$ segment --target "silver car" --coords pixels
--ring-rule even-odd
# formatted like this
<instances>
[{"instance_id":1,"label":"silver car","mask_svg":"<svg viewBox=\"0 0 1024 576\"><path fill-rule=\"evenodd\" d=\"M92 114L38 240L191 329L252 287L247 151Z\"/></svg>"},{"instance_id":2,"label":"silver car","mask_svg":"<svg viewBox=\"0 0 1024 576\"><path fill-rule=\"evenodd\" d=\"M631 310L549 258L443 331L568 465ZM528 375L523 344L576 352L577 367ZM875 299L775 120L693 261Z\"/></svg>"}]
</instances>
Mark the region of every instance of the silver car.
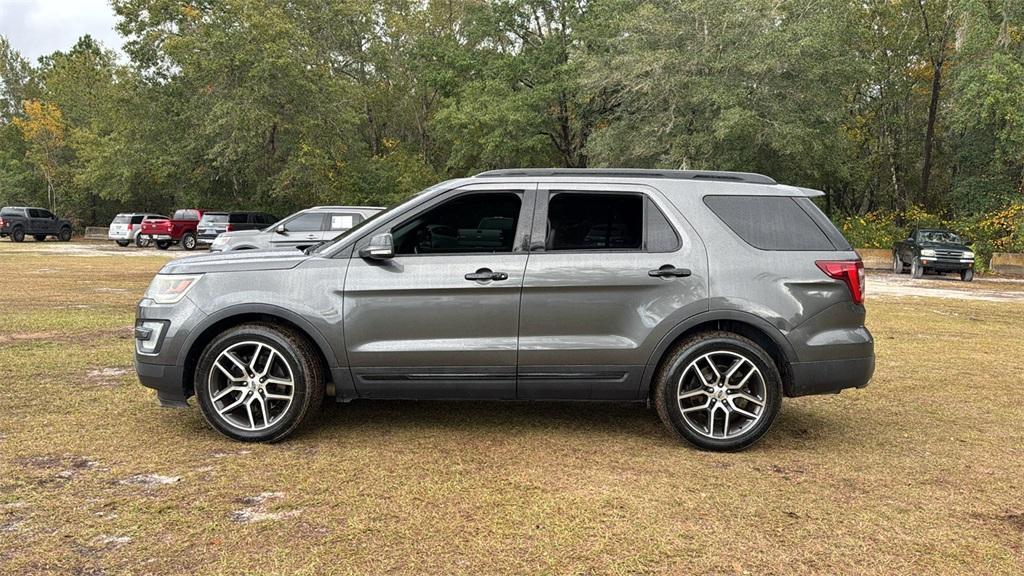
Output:
<instances>
[{"instance_id":1,"label":"silver car","mask_svg":"<svg viewBox=\"0 0 1024 576\"><path fill-rule=\"evenodd\" d=\"M210 248L212 252L224 252L240 250L290 248L304 249L322 242L332 240L342 233L352 228L364 220L382 211L381 207L318 206L298 212L263 229L234 231L221 233L213 240Z\"/></svg>"},{"instance_id":2,"label":"silver car","mask_svg":"<svg viewBox=\"0 0 1024 576\"><path fill-rule=\"evenodd\" d=\"M150 213L122 213L115 216L108 229L108 239L116 242L119 246L126 247L133 243L140 247L145 247L149 245L149 240L140 237L141 225L144 220L159 219L166 219L166 216Z\"/></svg>"},{"instance_id":3,"label":"silver car","mask_svg":"<svg viewBox=\"0 0 1024 576\"><path fill-rule=\"evenodd\" d=\"M334 242L303 252L253 252L192 257L167 263L138 305L135 332L137 374L165 405L185 406L193 394L208 424L226 436L243 441L274 441L284 438L319 410L322 400L389 399L564 400L650 403L672 435L707 450L739 450L762 438L776 418L783 398L830 393L867 385L874 371L873 338L865 326L863 263L844 238L811 200L821 192L779 184L765 176L744 173L641 170L506 170L445 182L361 223Z\"/></svg>"}]
</instances>

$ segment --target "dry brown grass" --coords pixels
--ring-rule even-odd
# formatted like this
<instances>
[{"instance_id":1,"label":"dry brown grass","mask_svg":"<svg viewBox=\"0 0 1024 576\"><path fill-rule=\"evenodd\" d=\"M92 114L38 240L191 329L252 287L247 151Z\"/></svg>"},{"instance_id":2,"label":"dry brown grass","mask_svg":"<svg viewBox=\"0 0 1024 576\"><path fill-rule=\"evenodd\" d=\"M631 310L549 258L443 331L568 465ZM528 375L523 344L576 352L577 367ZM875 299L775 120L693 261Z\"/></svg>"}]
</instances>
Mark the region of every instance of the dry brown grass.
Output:
<instances>
[{"instance_id":1,"label":"dry brown grass","mask_svg":"<svg viewBox=\"0 0 1024 576\"><path fill-rule=\"evenodd\" d=\"M739 454L708 454L671 441L652 412L634 406L360 402L326 407L319 426L280 445L244 445L221 438L203 425L197 410L160 409L130 371L132 306L164 258L75 257L11 247L0 243L0 365L5 376L0 413L0 574L124 574L414 574L849 573L853 574L948 573L1021 574L1024 569L1024 345L1021 332L1024 304L923 299L869 301L870 326L877 338L878 367L875 381L865 390L787 401L773 431L753 449Z\"/></svg>"}]
</instances>

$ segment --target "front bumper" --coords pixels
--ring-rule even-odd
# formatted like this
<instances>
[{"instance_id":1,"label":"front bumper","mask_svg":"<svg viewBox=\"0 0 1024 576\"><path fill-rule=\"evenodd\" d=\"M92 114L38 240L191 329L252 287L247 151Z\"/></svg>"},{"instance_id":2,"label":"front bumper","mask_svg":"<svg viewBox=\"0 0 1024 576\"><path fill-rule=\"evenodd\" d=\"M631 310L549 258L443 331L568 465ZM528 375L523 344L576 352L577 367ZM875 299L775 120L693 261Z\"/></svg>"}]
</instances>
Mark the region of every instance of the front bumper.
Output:
<instances>
[{"instance_id":1,"label":"front bumper","mask_svg":"<svg viewBox=\"0 0 1024 576\"><path fill-rule=\"evenodd\" d=\"M797 362L790 365L791 381L785 391L787 396L792 397L823 394L837 393L844 389L853 388L862 388L867 386L874 372L875 364L875 356L849 359L826 360L810 362Z\"/></svg>"},{"instance_id":2,"label":"front bumper","mask_svg":"<svg viewBox=\"0 0 1024 576\"><path fill-rule=\"evenodd\" d=\"M137 374L142 385L156 390L158 400L161 406L170 407L188 407L187 398L183 387L181 366L171 365L152 364L141 361L137 356L134 363Z\"/></svg>"},{"instance_id":3,"label":"front bumper","mask_svg":"<svg viewBox=\"0 0 1024 576\"><path fill-rule=\"evenodd\" d=\"M946 271L958 271L974 268L974 259L960 259L928 257L920 257L919 261L922 267L933 270Z\"/></svg>"}]
</instances>

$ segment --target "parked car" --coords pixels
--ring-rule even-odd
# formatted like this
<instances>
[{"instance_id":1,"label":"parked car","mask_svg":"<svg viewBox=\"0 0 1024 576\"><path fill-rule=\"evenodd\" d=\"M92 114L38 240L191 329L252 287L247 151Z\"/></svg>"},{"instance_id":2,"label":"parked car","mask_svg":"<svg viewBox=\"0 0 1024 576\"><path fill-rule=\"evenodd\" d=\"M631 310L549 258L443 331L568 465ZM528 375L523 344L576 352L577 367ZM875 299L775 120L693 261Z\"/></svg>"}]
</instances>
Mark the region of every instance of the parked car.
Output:
<instances>
[{"instance_id":1,"label":"parked car","mask_svg":"<svg viewBox=\"0 0 1024 576\"><path fill-rule=\"evenodd\" d=\"M167 216L149 213L122 213L115 216L108 229L108 239L113 241L120 246L125 247L133 243L140 247L144 247L149 245L149 241L142 237L142 223L147 220L166 220Z\"/></svg>"},{"instance_id":2,"label":"parked car","mask_svg":"<svg viewBox=\"0 0 1024 576\"><path fill-rule=\"evenodd\" d=\"M47 209L32 207L3 207L0 211L0 238L9 236L13 242L22 242L26 235L30 235L37 241L43 241L49 236L53 236L62 241L69 241L72 236L72 224L69 220L60 219Z\"/></svg>"},{"instance_id":3,"label":"parked car","mask_svg":"<svg viewBox=\"0 0 1024 576\"><path fill-rule=\"evenodd\" d=\"M830 393L867 385L874 371L873 339L864 324L864 268L855 251L810 199L821 192L779 184L765 176L741 173L638 170L533 170L494 171L442 183L355 227L335 241L307 251L262 251L182 259L165 265L137 306L135 366L142 384L156 389L161 404L181 406L194 394L205 420L220 433L241 441L275 441L284 438L317 411L325 395L343 403L355 399L595 400L652 403L671 434L708 450L740 450L762 437L776 418L783 397Z\"/></svg>"},{"instance_id":4,"label":"parked car","mask_svg":"<svg viewBox=\"0 0 1024 576\"><path fill-rule=\"evenodd\" d=\"M941 273L953 272L958 273L962 281L972 281L974 277L975 254L965 242L954 232L944 229L917 229L905 240L895 243L893 250L893 271L899 274L909 271L913 278L920 278L927 272Z\"/></svg>"},{"instance_id":5,"label":"parked car","mask_svg":"<svg viewBox=\"0 0 1024 576\"><path fill-rule=\"evenodd\" d=\"M198 245L197 227L205 211L196 209L180 209L175 211L170 219L152 219L143 221L141 235L144 239L154 242L157 248L161 250L166 250L172 245L178 243L186 250L194 250Z\"/></svg>"},{"instance_id":6,"label":"parked car","mask_svg":"<svg viewBox=\"0 0 1024 576\"><path fill-rule=\"evenodd\" d=\"M301 211L260 230L249 230L225 232L217 236L210 247L212 252L276 248L304 249L322 242L331 240L375 214L380 212L384 208L374 207L318 206Z\"/></svg>"},{"instance_id":7,"label":"parked car","mask_svg":"<svg viewBox=\"0 0 1024 576\"><path fill-rule=\"evenodd\" d=\"M278 218L263 212L205 212L197 228L199 242L203 244L212 244L219 235L226 232L260 230L276 222Z\"/></svg>"}]
</instances>

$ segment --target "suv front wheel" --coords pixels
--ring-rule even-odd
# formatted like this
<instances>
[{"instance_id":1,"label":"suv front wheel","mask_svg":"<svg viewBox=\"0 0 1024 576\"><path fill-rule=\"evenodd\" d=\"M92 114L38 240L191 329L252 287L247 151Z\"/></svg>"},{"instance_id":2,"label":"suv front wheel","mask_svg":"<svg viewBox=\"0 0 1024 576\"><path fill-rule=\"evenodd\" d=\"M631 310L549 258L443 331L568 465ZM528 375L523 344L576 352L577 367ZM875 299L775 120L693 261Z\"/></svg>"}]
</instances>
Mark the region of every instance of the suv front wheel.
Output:
<instances>
[{"instance_id":1,"label":"suv front wheel","mask_svg":"<svg viewBox=\"0 0 1024 576\"><path fill-rule=\"evenodd\" d=\"M195 376L196 395L204 418L217 431L235 440L271 442L283 439L319 411L325 392L323 374L315 352L306 339L285 328L268 324L245 324L230 329L217 336L206 348L200 358Z\"/></svg>"},{"instance_id":2,"label":"suv front wheel","mask_svg":"<svg viewBox=\"0 0 1024 576\"><path fill-rule=\"evenodd\" d=\"M782 393L781 380L777 367L765 351L750 339L729 332L715 331L698 334L683 341L670 351L656 377L654 400L660 418L673 435L706 450L731 451L744 449L759 440L771 427L780 409Z\"/></svg>"}]
</instances>

